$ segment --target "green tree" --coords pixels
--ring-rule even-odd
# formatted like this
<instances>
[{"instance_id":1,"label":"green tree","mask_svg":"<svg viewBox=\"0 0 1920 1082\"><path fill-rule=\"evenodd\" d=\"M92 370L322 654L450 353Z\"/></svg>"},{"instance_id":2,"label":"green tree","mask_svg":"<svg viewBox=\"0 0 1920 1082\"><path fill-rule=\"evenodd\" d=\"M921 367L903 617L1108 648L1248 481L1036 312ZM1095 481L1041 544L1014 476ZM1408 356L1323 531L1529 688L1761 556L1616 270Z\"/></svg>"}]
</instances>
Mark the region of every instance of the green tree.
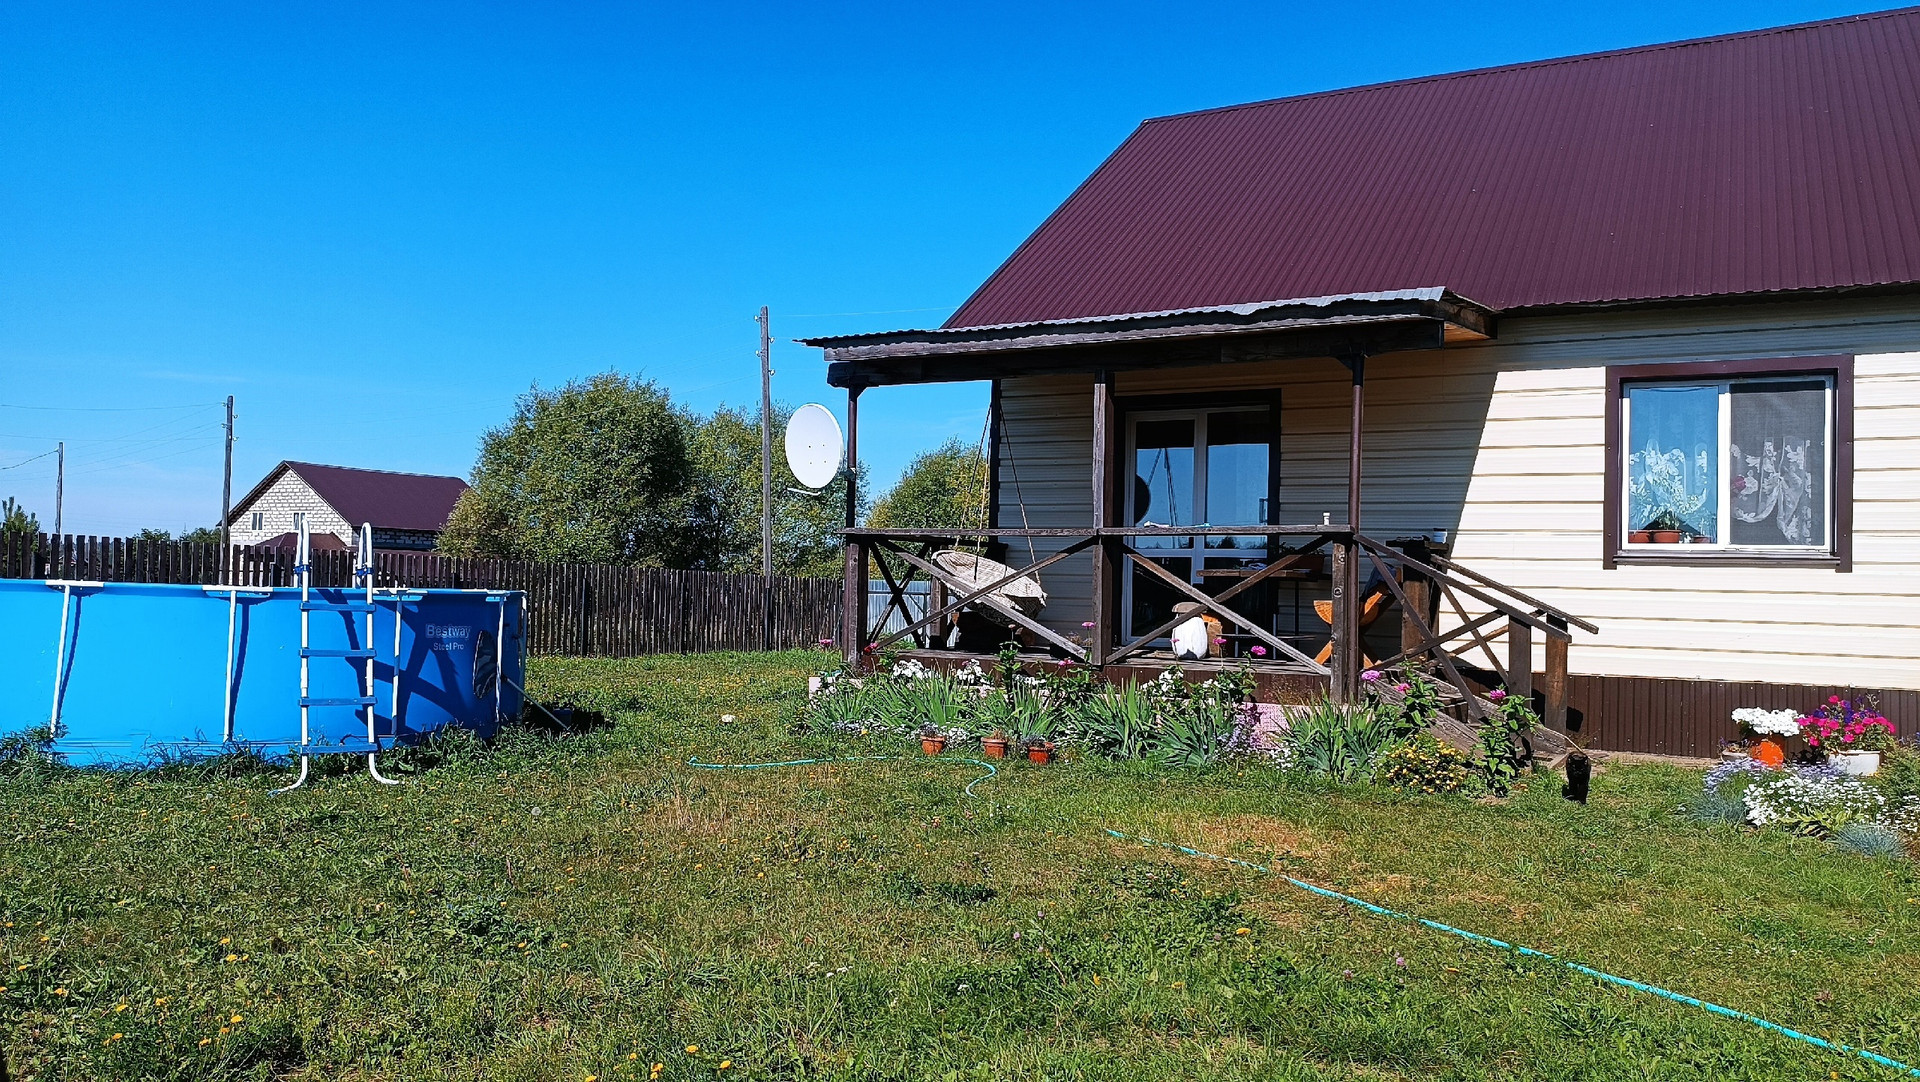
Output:
<instances>
[{"instance_id":1,"label":"green tree","mask_svg":"<svg viewBox=\"0 0 1920 1082\"><path fill-rule=\"evenodd\" d=\"M7 497L0 505L0 533L21 533L36 534L42 531L37 516L27 511L12 497Z\"/></svg>"},{"instance_id":2,"label":"green tree","mask_svg":"<svg viewBox=\"0 0 1920 1082\"><path fill-rule=\"evenodd\" d=\"M942 529L986 526L987 458L977 446L968 446L956 438L914 458L897 484L877 501L868 520L873 528L914 529Z\"/></svg>"},{"instance_id":3,"label":"green tree","mask_svg":"<svg viewBox=\"0 0 1920 1082\"><path fill-rule=\"evenodd\" d=\"M686 566L702 542L701 531L687 528L695 472L688 442L692 423L653 382L606 373L550 391L536 387L520 398L511 421L485 434L469 490L462 496L439 543L448 554L594 562L623 562L654 566Z\"/></svg>"},{"instance_id":4,"label":"green tree","mask_svg":"<svg viewBox=\"0 0 1920 1082\"><path fill-rule=\"evenodd\" d=\"M202 544L218 544L221 539L221 530L216 526L205 526L191 529L181 534L179 540L191 543Z\"/></svg>"},{"instance_id":5,"label":"green tree","mask_svg":"<svg viewBox=\"0 0 1920 1082\"><path fill-rule=\"evenodd\" d=\"M760 568L761 514L761 445L757 410L752 414L723 407L707 418L696 421L691 443L695 477L689 519L700 536L699 551L690 566L737 572L757 572ZM841 575L843 546L837 531L844 525L847 477L844 473L819 494L796 488L780 449L780 436L793 409L775 405L774 524L774 568L777 574L834 577Z\"/></svg>"}]
</instances>

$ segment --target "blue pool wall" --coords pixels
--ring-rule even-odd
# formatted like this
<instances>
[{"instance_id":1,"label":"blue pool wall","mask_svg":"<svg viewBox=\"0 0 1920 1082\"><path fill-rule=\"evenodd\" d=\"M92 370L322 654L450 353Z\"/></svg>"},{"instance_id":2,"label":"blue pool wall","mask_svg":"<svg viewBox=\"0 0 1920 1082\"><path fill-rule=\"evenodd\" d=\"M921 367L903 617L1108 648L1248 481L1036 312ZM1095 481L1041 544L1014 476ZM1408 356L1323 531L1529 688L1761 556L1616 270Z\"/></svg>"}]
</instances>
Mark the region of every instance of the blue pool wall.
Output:
<instances>
[{"instance_id":1,"label":"blue pool wall","mask_svg":"<svg viewBox=\"0 0 1920 1082\"><path fill-rule=\"evenodd\" d=\"M50 749L65 762L78 766L138 766L246 750L277 761L300 753L299 682L301 597L298 588L242 588L233 609L232 739L226 739L223 704L228 688L229 601L226 587L122 583L73 586L67 612L65 662L58 677L63 597L59 584L38 580L0 580L0 735L48 727L59 687L59 720ZM491 736L499 720L518 716L525 679L525 595L519 592L425 589L399 593L400 650L394 663L395 593L381 591L374 616L376 734L380 747L409 743L437 730L458 726ZM363 713L353 707L313 707L309 754L370 752ZM358 613L313 612L310 645L319 649L364 649L365 616ZM311 661L311 697L359 696L362 659L316 658ZM363 589L314 589L313 599L344 604L365 600ZM399 710L393 710L393 682L399 673Z\"/></svg>"}]
</instances>

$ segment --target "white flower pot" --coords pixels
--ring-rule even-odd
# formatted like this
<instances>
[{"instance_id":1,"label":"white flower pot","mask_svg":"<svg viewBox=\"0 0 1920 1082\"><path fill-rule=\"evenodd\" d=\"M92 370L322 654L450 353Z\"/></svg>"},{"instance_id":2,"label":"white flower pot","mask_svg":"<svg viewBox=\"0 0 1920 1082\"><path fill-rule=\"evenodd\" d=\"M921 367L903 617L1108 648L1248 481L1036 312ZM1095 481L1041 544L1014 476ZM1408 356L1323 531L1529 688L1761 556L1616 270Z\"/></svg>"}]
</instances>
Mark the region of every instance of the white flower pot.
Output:
<instances>
[{"instance_id":1,"label":"white flower pot","mask_svg":"<svg viewBox=\"0 0 1920 1082\"><path fill-rule=\"evenodd\" d=\"M1832 753L1831 759L1843 773L1854 776L1870 776L1876 774L1880 767L1882 755L1878 752L1856 750Z\"/></svg>"}]
</instances>

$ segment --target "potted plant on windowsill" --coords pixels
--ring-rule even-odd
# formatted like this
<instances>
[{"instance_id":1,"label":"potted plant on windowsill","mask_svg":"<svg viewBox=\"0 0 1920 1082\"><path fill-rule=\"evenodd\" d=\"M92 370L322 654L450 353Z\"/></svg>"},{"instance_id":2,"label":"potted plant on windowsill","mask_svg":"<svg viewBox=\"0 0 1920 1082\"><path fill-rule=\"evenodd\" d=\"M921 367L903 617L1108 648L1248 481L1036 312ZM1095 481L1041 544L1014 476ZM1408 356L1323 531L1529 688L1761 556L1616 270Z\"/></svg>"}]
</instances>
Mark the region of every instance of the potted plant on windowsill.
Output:
<instances>
[{"instance_id":1,"label":"potted plant on windowsill","mask_svg":"<svg viewBox=\"0 0 1920 1082\"><path fill-rule=\"evenodd\" d=\"M1664 510L1657 515L1640 530L1632 533L1646 535L1646 540L1657 544L1678 544L1691 530L1671 510Z\"/></svg>"},{"instance_id":2,"label":"potted plant on windowsill","mask_svg":"<svg viewBox=\"0 0 1920 1082\"><path fill-rule=\"evenodd\" d=\"M1749 738L1748 756L1776 770L1784 765L1786 756L1785 737L1798 734L1803 730L1796 710L1768 710L1763 708L1747 707L1732 711L1732 719Z\"/></svg>"},{"instance_id":3,"label":"potted plant on windowsill","mask_svg":"<svg viewBox=\"0 0 1920 1082\"><path fill-rule=\"evenodd\" d=\"M1892 723L1869 706L1862 706L1832 695L1819 714L1800 718L1800 731L1811 747L1823 753L1844 773L1856 776L1869 776L1878 772L1883 754L1895 748L1896 734Z\"/></svg>"}]
</instances>

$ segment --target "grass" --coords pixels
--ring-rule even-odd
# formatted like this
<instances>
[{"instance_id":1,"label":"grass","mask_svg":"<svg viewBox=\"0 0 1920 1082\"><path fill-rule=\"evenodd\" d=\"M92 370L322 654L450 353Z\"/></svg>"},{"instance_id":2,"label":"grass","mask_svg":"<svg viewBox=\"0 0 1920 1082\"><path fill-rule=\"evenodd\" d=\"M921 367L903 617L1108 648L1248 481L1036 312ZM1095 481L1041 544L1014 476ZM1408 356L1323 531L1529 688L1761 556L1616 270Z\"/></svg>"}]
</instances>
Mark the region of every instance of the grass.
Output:
<instances>
[{"instance_id":1,"label":"grass","mask_svg":"<svg viewBox=\"0 0 1920 1082\"><path fill-rule=\"evenodd\" d=\"M1295 876L1920 1062L1920 881L1911 862L1867 859L1822 842L1696 824L1681 808L1698 792L1698 777L1673 767L1620 767L1597 776L1590 807L1568 804L1545 778L1498 805L1318 786L1256 768L1174 773L1103 763L1011 764L964 800L971 765L922 759L739 772L690 770L685 758L744 761L907 749L791 735L804 677L819 657L797 654L538 662L533 691L607 711L611 726L560 739L519 732L490 747L458 742L413 758L409 785L387 790L338 771L287 797L264 792L285 775L222 764L131 774L25 771L0 779L0 1040L15 1078L538 1079L726 1078L1540 1078L1888 1078L1885 1069L1309 896L1256 873L1111 840L1103 825L1273 864Z\"/></svg>"}]
</instances>

